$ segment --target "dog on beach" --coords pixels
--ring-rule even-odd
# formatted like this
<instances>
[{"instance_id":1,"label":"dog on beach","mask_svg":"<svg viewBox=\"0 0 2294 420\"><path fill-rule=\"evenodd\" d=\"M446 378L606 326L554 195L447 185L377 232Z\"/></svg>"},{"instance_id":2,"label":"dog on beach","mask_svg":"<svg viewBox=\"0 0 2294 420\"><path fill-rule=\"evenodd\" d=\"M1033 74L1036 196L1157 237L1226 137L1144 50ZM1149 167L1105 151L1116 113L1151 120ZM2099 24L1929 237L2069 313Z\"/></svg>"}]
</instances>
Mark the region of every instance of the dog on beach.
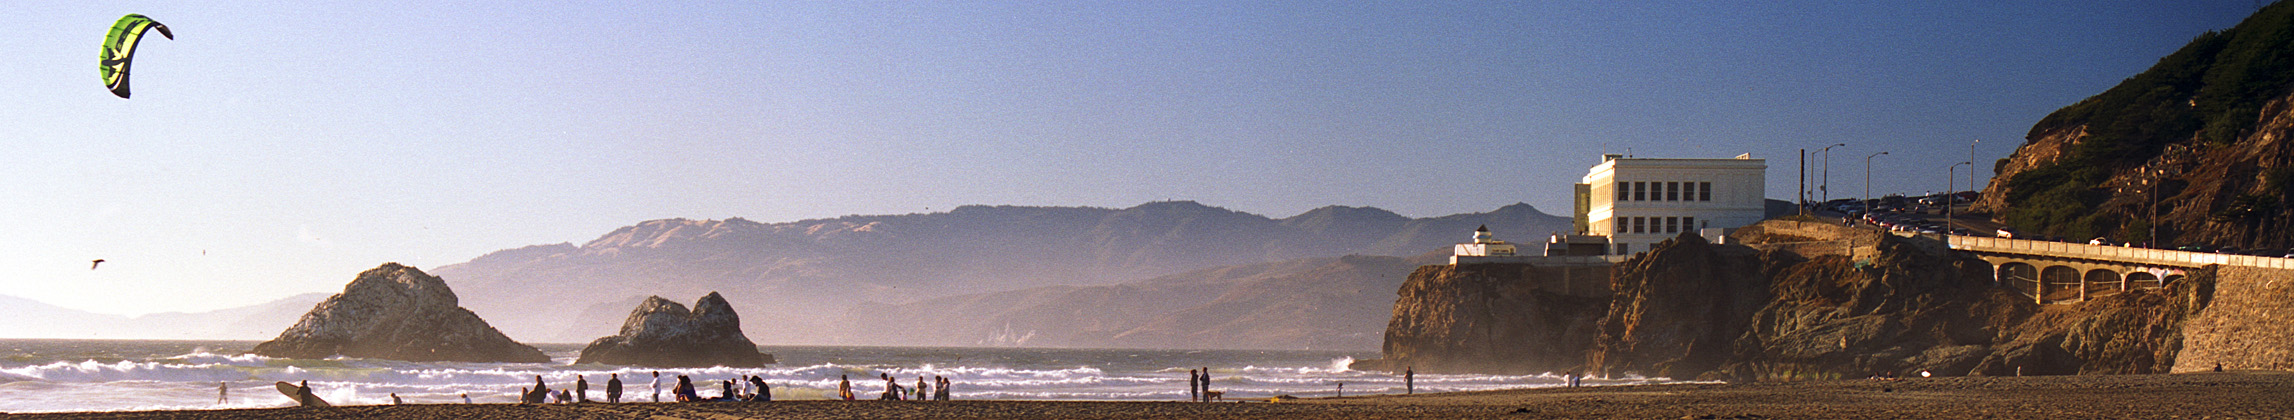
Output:
<instances>
[{"instance_id":1,"label":"dog on beach","mask_svg":"<svg viewBox=\"0 0 2294 420\"><path fill-rule=\"evenodd\" d=\"M1223 396L1223 391L1206 391L1206 395L1205 399L1208 401L1224 401Z\"/></svg>"}]
</instances>

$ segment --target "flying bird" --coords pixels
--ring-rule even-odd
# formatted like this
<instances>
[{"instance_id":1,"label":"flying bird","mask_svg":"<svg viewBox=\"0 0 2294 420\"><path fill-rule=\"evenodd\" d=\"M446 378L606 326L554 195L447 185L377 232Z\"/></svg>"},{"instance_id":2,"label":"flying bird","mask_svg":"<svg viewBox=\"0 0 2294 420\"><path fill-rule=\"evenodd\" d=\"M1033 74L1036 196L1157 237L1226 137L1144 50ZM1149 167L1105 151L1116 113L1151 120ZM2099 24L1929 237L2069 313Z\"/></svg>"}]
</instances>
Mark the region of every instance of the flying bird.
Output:
<instances>
[{"instance_id":1,"label":"flying bird","mask_svg":"<svg viewBox=\"0 0 2294 420\"><path fill-rule=\"evenodd\" d=\"M95 270L102 263L106 261L103 259L94 259L91 264L91 270Z\"/></svg>"}]
</instances>

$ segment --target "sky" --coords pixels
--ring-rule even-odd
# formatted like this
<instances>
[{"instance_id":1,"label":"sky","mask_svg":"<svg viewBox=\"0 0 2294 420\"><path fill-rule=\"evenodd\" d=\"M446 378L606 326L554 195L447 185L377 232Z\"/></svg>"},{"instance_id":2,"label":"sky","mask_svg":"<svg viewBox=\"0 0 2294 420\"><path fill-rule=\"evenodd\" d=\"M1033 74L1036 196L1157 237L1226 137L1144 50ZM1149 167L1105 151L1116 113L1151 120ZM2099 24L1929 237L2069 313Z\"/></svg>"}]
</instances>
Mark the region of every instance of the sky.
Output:
<instances>
[{"instance_id":1,"label":"sky","mask_svg":"<svg viewBox=\"0 0 2294 420\"><path fill-rule=\"evenodd\" d=\"M1604 152L1668 158L1768 158L1768 197L1792 197L1799 150L1831 146L1829 197L1860 196L1868 155L1874 192L1943 191L1948 166L1974 156L1981 181L2045 114L2107 89L2206 31L2228 28L2255 10L2255 1L1793 1L1253 2L1249 1L819 2L29 1L0 16L0 199L0 293L98 313L131 314L235 308L306 292L336 292L358 272L391 261L427 268L466 261L497 249L589 240L622 226L665 217L781 222L849 215L936 212L967 204L1127 207L1150 201L1187 200L1278 218L1329 205L1374 206L1417 218L1484 211L1521 201L1566 216L1570 188ZM169 25L176 38L147 37L134 59L131 100L111 96L96 75L97 50L111 22L133 12Z\"/></svg>"}]
</instances>

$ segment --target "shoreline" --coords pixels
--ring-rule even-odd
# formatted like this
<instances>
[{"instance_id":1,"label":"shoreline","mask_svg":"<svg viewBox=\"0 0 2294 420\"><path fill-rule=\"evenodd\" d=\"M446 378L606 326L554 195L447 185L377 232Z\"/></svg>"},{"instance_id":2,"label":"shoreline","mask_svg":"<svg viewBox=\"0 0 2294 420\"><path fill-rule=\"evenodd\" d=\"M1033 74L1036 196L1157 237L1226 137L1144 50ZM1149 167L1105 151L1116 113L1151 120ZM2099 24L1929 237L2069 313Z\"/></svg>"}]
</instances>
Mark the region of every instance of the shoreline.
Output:
<instances>
[{"instance_id":1,"label":"shoreline","mask_svg":"<svg viewBox=\"0 0 2294 420\"><path fill-rule=\"evenodd\" d=\"M2294 418L2294 373L2267 371L2149 375L2099 375L2028 377L1965 377L1888 380L1837 380L1771 383L1635 385L1312 398L1277 402L1200 403L1172 401L1050 401L976 400L899 402L804 400L761 403L487 404L434 404L163 411L30 413L5 415L11 419L191 419L452 418L526 420L594 418L671 419L900 419L945 418L1039 419L1087 417L1105 419L1195 418L1213 419L1286 418L1432 419L1439 418L1715 418L1719 419L1842 418L2038 419L2207 417L2218 418Z\"/></svg>"}]
</instances>

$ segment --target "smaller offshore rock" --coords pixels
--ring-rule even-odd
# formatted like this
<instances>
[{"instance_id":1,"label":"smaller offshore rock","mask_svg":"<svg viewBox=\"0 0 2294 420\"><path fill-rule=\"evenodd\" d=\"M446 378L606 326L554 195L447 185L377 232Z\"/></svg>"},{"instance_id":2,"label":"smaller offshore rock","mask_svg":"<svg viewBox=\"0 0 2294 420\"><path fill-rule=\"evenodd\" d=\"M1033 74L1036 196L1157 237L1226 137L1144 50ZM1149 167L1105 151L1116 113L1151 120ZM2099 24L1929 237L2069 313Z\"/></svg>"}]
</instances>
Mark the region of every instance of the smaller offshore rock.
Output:
<instances>
[{"instance_id":1,"label":"smaller offshore rock","mask_svg":"<svg viewBox=\"0 0 2294 420\"><path fill-rule=\"evenodd\" d=\"M440 278L398 263L387 263L359 274L341 293L329 297L300 318L299 322L272 340L257 345L252 352L262 356L311 359L340 356L426 362L435 361L541 363L550 359L537 349L513 341L468 310L459 306L457 297Z\"/></svg>"},{"instance_id":2,"label":"smaller offshore rock","mask_svg":"<svg viewBox=\"0 0 2294 420\"><path fill-rule=\"evenodd\" d=\"M697 301L690 311L684 306L657 296L650 296L633 310L617 335L596 339L583 349L576 362L655 367L757 367L775 362L773 356L757 351L756 346L741 330L739 318L728 302L715 291Z\"/></svg>"}]
</instances>

